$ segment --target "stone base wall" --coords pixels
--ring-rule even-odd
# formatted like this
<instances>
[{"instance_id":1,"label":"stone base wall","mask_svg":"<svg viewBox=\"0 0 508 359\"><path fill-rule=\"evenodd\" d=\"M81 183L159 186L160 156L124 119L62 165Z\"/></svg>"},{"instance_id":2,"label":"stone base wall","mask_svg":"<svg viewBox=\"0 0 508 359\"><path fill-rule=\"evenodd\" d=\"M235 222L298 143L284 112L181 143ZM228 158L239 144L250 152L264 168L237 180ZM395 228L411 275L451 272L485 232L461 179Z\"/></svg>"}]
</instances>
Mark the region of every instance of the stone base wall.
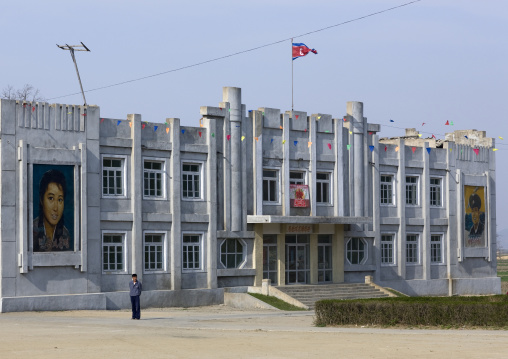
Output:
<instances>
[{"instance_id":1,"label":"stone base wall","mask_svg":"<svg viewBox=\"0 0 508 359\"><path fill-rule=\"evenodd\" d=\"M111 292L87 294L71 295L25 296L27 297L5 297L0 299L0 312L41 311L82 310L108 310L131 309L129 292L124 292ZM141 296L141 308L158 307L191 307L224 304L224 289L195 289L190 290L171 291L167 290L144 291Z\"/></svg>"}]
</instances>

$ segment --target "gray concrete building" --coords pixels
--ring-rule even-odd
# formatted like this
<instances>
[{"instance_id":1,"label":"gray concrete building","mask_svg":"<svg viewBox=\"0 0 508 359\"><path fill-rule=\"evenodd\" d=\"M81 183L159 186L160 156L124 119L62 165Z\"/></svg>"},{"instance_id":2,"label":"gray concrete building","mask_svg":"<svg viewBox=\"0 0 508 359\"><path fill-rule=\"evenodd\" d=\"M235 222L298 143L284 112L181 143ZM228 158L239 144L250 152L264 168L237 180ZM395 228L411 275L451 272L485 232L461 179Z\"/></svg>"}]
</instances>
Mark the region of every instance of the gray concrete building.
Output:
<instances>
[{"instance_id":1,"label":"gray concrete building","mask_svg":"<svg viewBox=\"0 0 508 359\"><path fill-rule=\"evenodd\" d=\"M496 275L496 190L494 140L480 130L454 131L443 140L423 139L415 129L407 129L404 138L379 139L380 125L366 122L362 102L348 102L346 115L334 119L331 115L263 108L249 110L242 102L240 88L224 87L222 100L217 107L200 107L199 127L181 126L179 118L168 118L165 123L146 123L138 113L120 119L102 118L99 107L0 100L0 311L128 308L130 303L127 291L131 273L136 273L143 284L142 306L190 306L223 303L225 287L261 286L263 278L275 285L363 282L370 275L376 283L413 295L500 294L500 279Z\"/></svg>"}]
</instances>

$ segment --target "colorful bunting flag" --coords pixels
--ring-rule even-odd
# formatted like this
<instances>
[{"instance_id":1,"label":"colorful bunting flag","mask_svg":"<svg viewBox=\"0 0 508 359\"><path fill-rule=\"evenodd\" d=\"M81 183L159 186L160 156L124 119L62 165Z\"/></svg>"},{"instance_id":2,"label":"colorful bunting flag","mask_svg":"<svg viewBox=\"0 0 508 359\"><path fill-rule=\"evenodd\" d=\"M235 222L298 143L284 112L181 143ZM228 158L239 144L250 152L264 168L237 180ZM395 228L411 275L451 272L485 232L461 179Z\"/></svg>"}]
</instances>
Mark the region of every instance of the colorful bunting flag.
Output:
<instances>
[{"instance_id":1,"label":"colorful bunting flag","mask_svg":"<svg viewBox=\"0 0 508 359\"><path fill-rule=\"evenodd\" d=\"M72 114L72 112L68 112L67 114Z\"/></svg>"},{"instance_id":2,"label":"colorful bunting flag","mask_svg":"<svg viewBox=\"0 0 508 359\"><path fill-rule=\"evenodd\" d=\"M129 122L129 127L132 128L132 122ZM144 127L144 123L142 126Z\"/></svg>"},{"instance_id":3,"label":"colorful bunting flag","mask_svg":"<svg viewBox=\"0 0 508 359\"><path fill-rule=\"evenodd\" d=\"M185 133L185 129L182 129L181 132L183 135Z\"/></svg>"},{"instance_id":4,"label":"colorful bunting flag","mask_svg":"<svg viewBox=\"0 0 508 359\"><path fill-rule=\"evenodd\" d=\"M473 149L473 151L477 154L475 155L479 155L479 149Z\"/></svg>"},{"instance_id":5,"label":"colorful bunting flag","mask_svg":"<svg viewBox=\"0 0 508 359\"><path fill-rule=\"evenodd\" d=\"M499 139L504 140L504 138L500 136L499 137L498 135Z\"/></svg>"},{"instance_id":6,"label":"colorful bunting flag","mask_svg":"<svg viewBox=\"0 0 508 359\"><path fill-rule=\"evenodd\" d=\"M395 151L398 152L399 150L399 146L396 146Z\"/></svg>"},{"instance_id":7,"label":"colorful bunting flag","mask_svg":"<svg viewBox=\"0 0 508 359\"><path fill-rule=\"evenodd\" d=\"M429 155L431 152L431 148L426 148L426 149Z\"/></svg>"},{"instance_id":8,"label":"colorful bunting flag","mask_svg":"<svg viewBox=\"0 0 508 359\"><path fill-rule=\"evenodd\" d=\"M201 136L202 138L202 132L200 131L198 133L200 138Z\"/></svg>"},{"instance_id":9,"label":"colorful bunting flag","mask_svg":"<svg viewBox=\"0 0 508 359\"><path fill-rule=\"evenodd\" d=\"M332 147L331 143L328 143L327 145L330 150L332 149Z\"/></svg>"},{"instance_id":10,"label":"colorful bunting flag","mask_svg":"<svg viewBox=\"0 0 508 359\"><path fill-rule=\"evenodd\" d=\"M451 125L453 126L454 124L452 120L450 124Z\"/></svg>"},{"instance_id":11,"label":"colorful bunting flag","mask_svg":"<svg viewBox=\"0 0 508 359\"><path fill-rule=\"evenodd\" d=\"M210 135L213 137L215 137L215 134L213 133Z\"/></svg>"},{"instance_id":12,"label":"colorful bunting flag","mask_svg":"<svg viewBox=\"0 0 508 359\"><path fill-rule=\"evenodd\" d=\"M350 144L346 144L348 145L346 146L348 151L350 150L351 145Z\"/></svg>"},{"instance_id":13,"label":"colorful bunting flag","mask_svg":"<svg viewBox=\"0 0 508 359\"><path fill-rule=\"evenodd\" d=\"M494 151L495 151L499 150L496 148L491 149Z\"/></svg>"},{"instance_id":14,"label":"colorful bunting flag","mask_svg":"<svg viewBox=\"0 0 508 359\"><path fill-rule=\"evenodd\" d=\"M352 135L353 134L352 131L349 131L349 134Z\"/></svg>"},{"instance_id":15,"label":"colorful bunting flag","mask_svg":"<svg viewBox=\"0 0 508 359\"><path fill-rule=\"evenodd\" d=\"M326 130L325 133L329 133L329 130Z\"/></svg>"},{"instance_id":16,"label":"colorful bunting flag","mask_svg":"<svg viewBox=\"0 0 508 359\"><path fill-rule=\"evenodd\" d=\"M169 133L169 128L167 126L166 131L166 133Z\"/></svg>"},{"instance_id":17,"label":"colorful bunting flag","mask_svg":"<svg viewBox=\"0 0 508 359\"><path fill-rule=\"evenodd\" d=\"M445 124L445 125L449 125L449 121L447 120Z\"/></svg>"},{"instance_id":18,"label":"colorful bunting flag","mask_svg":"<svg viewBox=\"0 0 508 359\"><path fill-rule=\"evenodd\" d=\"M296 119L300 118L299 117L299 115L295 115Z\"/></svg>"},{"instance_id":19,"label":"colorful bunting flag","mask_svg":"<svg viewBox=\"0 0 508 359\"><path fill-rule=\"evenodd\" d=\"M154 126L154 132L156 132L158 128L158 126Z\"/></svg>"},{"instance_id":20,"label":"colorful bunting flag","mask_svg":"<svg viewBox=\"0 0 508 359\"><path fill-rule=\"evenodd\" d=\"M283 128L281 125L280 127L281 131Z\"/></svg>"},{"instance_id":21,"label":"colorful bunting flag","mask_svg":"<svg viewBox=\"0 0 508 359\"><path fill-rule=\"evenodd\" d=\"M347 121L346 117L344 117L343 120L345 123Z\"/></svg>"},{"instance_id":22,"label":"colorful bunting flag","mask_svg":"<svg viewBox=\"0 0 508 359\"><path fill-rule=\"evenodd\" d=\"M121 120L118 120L117 123L117 127L121 122Z\"/></svg>"},{"instance_id":23,"label":"colorful bunting flag","mask_svg":"<svg viewBox=\"0 0 508 359\"><path fill-rule=\"evenodd\" d=\"M422 126L426 125L424 124L426 123L422 123Z\"/></svg>"},{"instance_id":24,"label":"colorful bunting flag","mask_svg":"<svg viewBox=\"0 0 508 359\"><path fill-rule=\"evenodd\" d=\"M384 149L385 153L387 150L387 146L385 146Z\"/></svg>"},{"instance_id":25,"label":"colorful bunting flag","mask_svg":"<svg viewBox=\"0 0 508 359\"><path fill-rule=\"evenodd\" d=\"M422 134L418 134L418 135L421 139L422 135Z\"/></svg>"},{"instance_id":26,"label":"colorful bunting flag","mask_svg":"<svg viewBox=\"0 0 508 359\"><path fill-rule=\"evenodd\" d=\"M86 117L87 116L86 112L85 114L82 114L82 116Z\"/></svg>"},{"instance_id":27,"label":"colorful bunting flag","mask_svg":"<svg viewBox=\"0 0 508 359\"><path fill-rule=\"evenodd\" d=\"M370 145L369 148L372 153L374 150L374 146L372 145Z\"/></svg>"},{"instance_id":28,"label":"colorful bunting flag","mask_svg":"<svg viewBox=\"0 0 508 359\"><path fill-rule=\"evenodd\" d=\"M144 129L146 125L144 122L142 125L142 129ZM132 126L132 121L130 124L131 128Z\"/></svg>"},{"instance_id":29,"label":"colorful bunting flag","mask_svg":"<svg viewBox=\"0 0 508 359\"><path fill-rule=\"evenodd\" d=\"M373 133L374 132L369 132L369 135L372 135Z\"/></svg>"},{"instance_id":30,"label":"colorful bunting flag","mask_svg":"<svg viewBox=\"0 0 508 359\"><path fill-rule=\"evenodd\" d=\"M318 116L318 121L321 117L322 116Z\"/></svg>"},{"instance_id":31,"label":"colorful bunting flag","mask_svg":"<svg viewBox=\"0 0 508 359\"><path fill-rule=\"evenodd\" d=\"M286 140L284 140L283 139L282 144L285 144Z\"/></svg>"},{"instance_id":32,"label":"colorful bunting flag","mask_svg":"<svg viewBox=\"0 0 508 359\"><path fill-rule=\"evenodd\" d=\"M241 136L241 141L244 141L245 137L246 136Z\"/></svg>"},{"instance_id":33,"label":"colorful bunting flag","mask_svg":"<svg viewBox=\"0 0 508 359\"><path fill-rule=\"evenodd\" d=\"M412 148L412 152L415 153L416 147L413 146Z\"/></svg>"},{"instance_id":34,"label":"colorful bunting flag","mask_svg":"<svg viewBox=\"0 0 508 359\"><path fill-rule=\"evenodd\" d=\"M467 139L468 139L468 136L463 136Z\"/></svg>"},{"instance_id":35,"label":"colorful bunting flag","mask_svg":"<svg viewBox=\"0 0 508 359\"><path fill-rule=\"evenodd\" d=\"M432 138L436 139L435 135L433 134L432 133Z\"/></svg>"},{"instance_id":36,"label":"colorful bunting flag","mask_svg":"<svg viewBox=\"0 0 508 359\"><path fill-rule=\"evenodd\" d=\"M394 122L395 121L390 119L390 122Z\"/></svg>"},{"instance_id":37,"label":"colorful bunting flag","mask_svg":"<svg viewBox=\"0 0 508 359\"><path fill-rule=\"evenodd\" d=\"M32 107L32 112L36 111L35 110L35 106Z\"/></svg>"},{"instance_id":38,"label":"colorful bunting flag","mask_svg":"<svg viewBox=\"0 0 508 359\"><path fill-rule=\"evenodd\" d=\"M227 137L228 142L229 141L231 137L232 136L228 134Z\"/></svg>"},{"instance_id":39,"label":"colorful bunting flag","mask_svg":"<svg viewBox=\"0 0 508 359\"><path fill-rule=\"evenodd\" d=\"M104 118L101 118L100 122L103 123L104 122Z\"/></svg>"},{"instance_id":40,"label":"colorful bunting flag","mask_svg":"<svg viewBox=\"0 0 508 359\"><path fill-rule=\"evenodd\" d=\"M310 148L312 144L312 142L308 142L308 148Z\"/></svg>"},{"instance_id":41,"label":"colorful bunting flag","mask_svg":"<svg viewBox=\"0 0 508 359\"><path fill-rule=\"evenodd\" d=\"M273 137L271 140L271 143L273 143Z\"/></svg>"},{"instance_id":42,"label":"colorful bunting flag","mask_svg":"<svg viewBox=\"0 0 508 359\"><path fill-rule=\"evenodd\" d=\"M294 142L294 146L297 146L298 141L295 140Z\"/></svg>"},{"instance_id":43,"label":"colorful bunting flag","mask_svg":"<svg viewBox=\"0 0 508 359\"><path fill-rule=\"evenodd\" d=\"M254 137L256 141L258 141L258 137Z\"/></svg>"}]
</instances>

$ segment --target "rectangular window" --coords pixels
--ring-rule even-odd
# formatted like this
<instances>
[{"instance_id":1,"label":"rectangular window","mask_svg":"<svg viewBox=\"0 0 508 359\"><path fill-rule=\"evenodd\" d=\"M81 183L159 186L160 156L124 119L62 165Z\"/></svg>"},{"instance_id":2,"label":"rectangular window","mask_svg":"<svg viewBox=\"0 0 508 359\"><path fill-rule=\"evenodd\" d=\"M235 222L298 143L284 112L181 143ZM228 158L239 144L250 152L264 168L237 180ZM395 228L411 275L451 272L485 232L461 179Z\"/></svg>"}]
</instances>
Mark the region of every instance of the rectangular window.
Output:
<instances>
[{"instance_id":1,"label":"rectangular window","mask_svg":"<svg viewBox=\"0 0 508 359\"><path fill-rule=\"evenodd\" d=\"M418 234L407 234L406 239L406 263L417 264L419 261L418 238Z\"/></svg>"},{"instance_id":2,"label":"rectangular window","mask_svg":"<svg viewBox=\"0 0 508 359\"><path fill-rule=\"evenodd\" d=\"M432 234L431 237L431 263L438 264L443 263L443 256L442 252L443 246L443 242L442 240L443 236L439 234Z\"/></svg>"},{"instance_id":3,"label":"rectangular window","mask_svg":"<svg viewBox=\"0 0 508 359\"><path fill-rule=\"evenodd\" d=\"M145 265L144 267L146 271L159 271L163 270L164 256L164 236L161 234L145 234L144 239L144 253Z\"/></svg>"},{"instance_id":4,"label":"rectangular window","mask_svg":"<svg viewBox=\"0 0 508 359\"><path fill-rule=\"evenodd\" d=\"M201 199L201 165L196 163L182 163L182 195L184 199Z\"/></svg>"},{"instance_id":5,"label":"rectangular window","mask_svg":"<svg viewBox=\"0 0 508 359\"><path fill-rule=\"evenodd\" d=\"M154 161L144 160L144 196L147 197L161 198L164 197L164 162L160 161Z\"/></svg>"},{"instance_id":6,"label":"rectangular window","mask_svg":"<svg viewBox=\"0 0 508 359\"><path fill-rule=\"evenodd\" d=\"M331 204L331 174L326 172L316 172L316 202L320 204Z\"/></svg>"},{"instance_id":7,"label":"rectangular window","mask_svg":"<svg viewBox=\"0 0 508 359\"><path fill-rule=\"evenodd\" d=\"M278 196L279 189L278 182L279 184L278 177L278 170L273 170L263 169L263 202L269 202L278 203L278 199L279 195Z\"/></svg>"},{"instance_id":8,"label":"rectangular window","mask_svg":"<svg viewBox=\"0 0 508 359\"><path fill-rule=\"evenodd\" d=\"M124 234L113 234L109 233L107 234L103 234L103 270L109 272L117 272L124 271Z\"/></svg>"},{"instance_id":9,"label":"rectangular window","mask_svg":"<svg viewBox=\"0 0 508 359\"><path fill-rule=\"evenodd\" d=\"M201 247L202 246L201 235L197 234L183 234L182 249L183 253L182 264L182 270L201 270Z\"/></svg>"},{"instance_id":10,"label":"rectangular window","mask_svg":"<svg viewBox=\"0 0 508 359\"><path fill-rule=\"evenodd\" d=\"M394 203L394 191L393 178L395 178L391 175L381 175L380 178L380 186L381 192L380 196L381 204L386 204L393 205Z\"/></svg>"},{"instance_id":11,"label":"rectangular window","mask_svg":"<svg viewBox=\"0 0 508 359\"><path fill-rule=\"evenodd\" d=\"M290 184L299 185L305 185L305 174L304 172L296 171L290 171Z\"/></svg>"},{"instance_id":12,"label":"rectangular window","mask_svg":"<svg viewBox=\"0 0 508 359\"><path fill-rule=\"evenodd\" d=\"M108 196L124 196L124 158L103 158L102 170L103 172L103 195Z\"/></svg>"},{"instance_id":13,"label":"rectangular window","mask_svg":"<svg viewBox=\"0 0 508 359\"><path fill-rule=\"evenodd\" d=\"M418 177L414 176L406 176L406 204L411 205L418 205Z\"/></svg>"},{"instance_id":14,"label":"rectangular window","mask_svg":"<svg viewBox=\"0 0 508 359\"><path fill-rule=\"evenodd\" d=\"M384 234L382 235L381 236L381 263L387 265L391 264L395 264L394 255L394 235L388 234Z\"/></svg>"},{"instance_id":15,"label":"rectangular window","mask_svg":"<svg viewBox=\"0 0 508 359\"><path fill-rule=\"evenodd\" d=\"M277 235L263 235L263 279L271 279L271 285L278 285L277 268Z\"/></svg>"},{"instance_id":16,"label":"rectangular window","mask_svg":"<svg viewBox=\"0 0 508 359\"><path fill-rule=\"evenodd\" d=\"M442 193L441 188L441 178L430 178L430 205L433 206L441 206L442 204L442 200L441 193Z\"/></svg>"}]
</instances>

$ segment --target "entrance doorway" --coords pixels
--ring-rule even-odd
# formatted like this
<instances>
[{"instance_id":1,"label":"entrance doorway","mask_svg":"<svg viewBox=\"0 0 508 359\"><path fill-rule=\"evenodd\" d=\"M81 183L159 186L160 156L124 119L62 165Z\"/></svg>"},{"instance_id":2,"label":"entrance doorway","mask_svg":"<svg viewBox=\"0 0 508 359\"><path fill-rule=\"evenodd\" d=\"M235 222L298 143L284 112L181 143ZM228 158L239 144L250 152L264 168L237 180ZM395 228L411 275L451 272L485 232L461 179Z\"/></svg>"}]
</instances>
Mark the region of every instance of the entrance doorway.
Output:
<instances>
[{"instance_id":1,"label":"entrance doorway","mask_svg":"<svg viewBox=\"0 0 508 359\"><path fill-rule=\"evenodd\" d=\"M286 284L305 284L309 283L310 277L309 248L309 235L286 235L285 241L286 243Z\"/></svg>"}]
</instances>

